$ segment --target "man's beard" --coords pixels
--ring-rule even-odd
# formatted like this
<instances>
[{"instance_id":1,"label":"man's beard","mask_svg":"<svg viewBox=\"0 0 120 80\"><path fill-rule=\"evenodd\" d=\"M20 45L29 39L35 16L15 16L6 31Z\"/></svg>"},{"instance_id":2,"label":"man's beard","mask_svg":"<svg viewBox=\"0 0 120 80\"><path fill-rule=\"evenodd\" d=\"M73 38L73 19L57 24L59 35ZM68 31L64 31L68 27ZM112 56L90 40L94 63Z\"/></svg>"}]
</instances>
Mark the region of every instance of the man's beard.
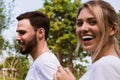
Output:
<instances>
[{"instance_id":1,"label":"man's beard","mask_svg":"<svg viewBox=\"0 0 120 80\"><path fill-rule=\"evenodd\" d=\"M24 49L23 51L21 47L20 52L23 54L27 54L31 53L31 52L33 49L34 48L37 46L37 40L35 34L32 39L28 42L25 44L24 42L25 47L25 51Z\"/></svg>"}]
</instances>

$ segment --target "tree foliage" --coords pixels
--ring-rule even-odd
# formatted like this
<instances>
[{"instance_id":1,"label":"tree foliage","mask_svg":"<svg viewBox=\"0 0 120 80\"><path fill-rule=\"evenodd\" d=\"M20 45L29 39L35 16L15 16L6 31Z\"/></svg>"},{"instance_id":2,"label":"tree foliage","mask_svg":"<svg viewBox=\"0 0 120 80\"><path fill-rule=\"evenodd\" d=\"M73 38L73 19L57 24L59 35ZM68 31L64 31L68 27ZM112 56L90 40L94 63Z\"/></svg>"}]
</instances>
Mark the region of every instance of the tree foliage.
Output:
<instances>
[{"instance_id":1,"label":"tree foliage","mask_svg":"<svg viewBox=\"0 0 120 80\"><path fill-rule=\"evenodd\" d=\"M14 5L12 3L14 2L6 4L5 0L0 0L0 45L1 43L0 48L0 54L2 54L2 51L9 47L10 46L9 42L10 41L5 41L4 36L3 37L2 32L8 28L11 23L10 23L12 11ZM9 46L6 46L6 44L9 45ZM15 0L10 0L13 1Z\"/></svg>"},{"instance_id":2,"label":"tree foliage","mask_svg":"<svg viewBox=\"0 0 120 80\"><path fill-rule=\"evenodd\" d=\"M4 12L4 4L3 0L0 0L0 35L3 28L5 28L4 23L5 25L5 16L3 12Z\"/></svg>"},{"instance_id":3,"label":"tree foliage","mask_svg":"<svg viewBox=\"0 0 120 80\"><path fill-rule=\"evenodd\" d=\"M5 15L3 13L4 8L3 7L3 2L4 1L0 0L0 54L2 54L2 49L4 41L3 37L1 33L2 29L6 27L4 25L5 23Z\"/></svg>"}]
</instances>

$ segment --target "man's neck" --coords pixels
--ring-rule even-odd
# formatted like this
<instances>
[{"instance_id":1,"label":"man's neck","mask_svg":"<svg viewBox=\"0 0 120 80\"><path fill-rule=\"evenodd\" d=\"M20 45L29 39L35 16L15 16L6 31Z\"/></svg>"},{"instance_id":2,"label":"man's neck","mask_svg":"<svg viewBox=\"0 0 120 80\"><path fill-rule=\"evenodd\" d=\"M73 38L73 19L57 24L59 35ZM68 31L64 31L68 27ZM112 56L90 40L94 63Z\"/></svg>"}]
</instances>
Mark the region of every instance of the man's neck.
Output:
<instances>
[{"instance_id":1,"label":"man's neck","mask_svg":"<svg viewBox=\"0 0 120 80\"><path fill-rule=\"evenodd\" d=\"M45 52L48 51L50 51L47 45L47 42L45 41L46 42L38 43L38 45L32 50L31 55L34 61L41 55Z\"/></svg>"}]
</instances>

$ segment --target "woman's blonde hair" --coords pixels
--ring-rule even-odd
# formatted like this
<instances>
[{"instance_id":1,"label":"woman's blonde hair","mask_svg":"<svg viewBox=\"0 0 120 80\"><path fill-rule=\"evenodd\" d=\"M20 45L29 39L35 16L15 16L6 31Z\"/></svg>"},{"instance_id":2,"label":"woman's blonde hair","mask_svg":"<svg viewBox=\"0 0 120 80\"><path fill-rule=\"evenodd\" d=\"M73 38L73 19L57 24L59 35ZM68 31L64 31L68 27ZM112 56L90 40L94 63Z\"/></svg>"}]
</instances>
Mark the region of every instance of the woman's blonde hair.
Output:
<instances>
[{"instance_id":1,"label":"woman's blonde hair","mask_svg":"<svg viewBox=\"0 0 120 80\"><path fill-rule=\"evenodd\" d=\"M118 31L113 38L114 40L114 47L116 51L116 52L120 58L119 45L118 40L116 36L117 36L119 31L118 16L113 7L108 3L102 0L92 0L90 1L89 1L83 4L82 7L79 8L77 15L78 18L79 14L83 8L85 8L89 9L89 10L93 15L96 19L100 30L102 36L100 42L98 44L97 48L95 50L93 58L93 61L96 59L100 52L103 46L103 43L106 37L104 36L106 36L106 32L109 26L110 27L116 26ZM80 44L79 42L78 47Z\"/></svg>"}]
</instances>

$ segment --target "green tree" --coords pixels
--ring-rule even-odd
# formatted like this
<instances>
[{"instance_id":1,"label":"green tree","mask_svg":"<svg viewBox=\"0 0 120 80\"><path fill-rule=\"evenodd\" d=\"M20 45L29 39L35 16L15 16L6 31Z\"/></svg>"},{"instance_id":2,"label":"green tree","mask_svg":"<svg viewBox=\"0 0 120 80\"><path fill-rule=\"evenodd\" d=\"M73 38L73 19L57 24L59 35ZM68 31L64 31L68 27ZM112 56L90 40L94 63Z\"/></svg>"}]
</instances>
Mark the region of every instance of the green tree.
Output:
<instances>
[{"instance_id":1,"label":"green tree","mask_svg":"<svg viewBox=\"0 0 120 80\"><path fill-rule=\"evenodd\" d=\"M4 0L0 0L0 45L1 43L0 48L0 53L2 56L2 51L11 46L10 45L9 41L5 41L4 36L2 34L7 28L8 30L9 25L11 24L11 20L12 12L14 5L13 6L14 0L10 0L12 1L6 4L6 1ZM6 44L9 45L9 46L6 46Z\"/></svg>"},{"instance_id":2,"label":"green tree","mask_svg":"<svg viewBox=\"0 0 120 80\"><path fill-rule=\"evenodd\" d=\"M3 0L0 0L0 35L3 28L5 28L5 24L4 26L5 22L5 16L3 12L4 12L4 4Z\"/></svg>"},{"instance_id":3,"label":"green tree","mask_svg":"<svg viewBox=\"0 0 120 80\"><path fill-rule=\"evenodd\" d=\"M77 40L75 32L76 17L77 11L79 6L81 5L80 0L45 0L44 5L42 9L39 9L39 11L43 12L49 16L51 22L50 23L51 25L50 29L50 33L49 37L48 42L50 48L57 56L62 66L67 67L69 67L75 74L77 76L77 72L81 72L80 73L78 77L80 77L85 71L86 66L83 66L79 64L75 64L72 62L77 60L81 62L82 61L83 63L83 58L86 57L86 53L82 53L82 52L81 48L79 52L81 52L81 53L77 55L75 52L76 44L77 44Z\"/></svg>"},{"instance_id":4,"label":"green tree","mask_svg":"<svg viewBox=\"0 0 120 80\"><path fill-rule=\"evenodd\" d=\"M2 29L6 27L4 25L5 23L5 15L3 13L4 8L3 5L3 0L0 0L0 54L2 54L2 48L4 41L3 37L1 33Z\"/></svg>"}]
</instances>

